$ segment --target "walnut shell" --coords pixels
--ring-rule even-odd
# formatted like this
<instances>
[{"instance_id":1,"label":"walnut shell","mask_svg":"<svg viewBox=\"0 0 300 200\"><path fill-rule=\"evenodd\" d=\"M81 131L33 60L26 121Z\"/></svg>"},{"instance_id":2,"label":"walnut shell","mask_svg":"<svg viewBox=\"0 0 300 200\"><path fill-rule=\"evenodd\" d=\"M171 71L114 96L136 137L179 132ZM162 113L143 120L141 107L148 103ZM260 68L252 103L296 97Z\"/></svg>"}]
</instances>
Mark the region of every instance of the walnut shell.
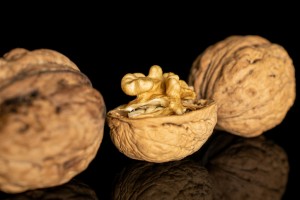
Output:
<instances>
[{"instance_id":1,"label":"walnut shell","mask_svg":"<svg viewBox=\"0 0 300 200\"><path fill-rule=\"evenodd\" d=\"M0 190L10 193L15 193L33 189L59 185L68 182L72 177L85 170L95 156L102 141L105 118L105 104L100 92L94 89L89 80L68 58L57 52L45 49L30 51L23 49L15 49L0 58Z\"/></svg>"},{"instance_id":2,"label":"walnut shell","mask_svg":"<svg viewBox=\"0 0 300 200\"><path fill-rule=\"evenodd\" d=\"M281 199L285 191L288 179L289 169L288 157L285 151L279 146L271 140L266 139L263 135L253 138L243 138L231 135L232 137L228 134L223 134L221 133L213 143L209 147L207 153L209 156L206 166L212 179L214 191L214 199L246 199L244 200L261 199L270 200ZM224 146L220 149L220 144Z\"/></svg>"},{"instance_id":3,"label":"walnut shell","mask_svg":"<svg viewBox=\"0 0 300 200\"><path fill-rule=\"evenodd\" d=\"M293 104L295 99L295 75L293 63L285 49L281 46L270 42L263 37L250 35L248 36L232 36L209 47L200 55L195 60L192 65L189 77L189 84L194 86L198 98L211 99L215 100L218 106L218 120L216 128L235 134L246 137L253 137L259 135L281 123L290 108Z\"/></svg>"},{"instance_id":4,"label":"walnut shell","mask_svg":"<svg viewBox=\"0 0 300 200\"><path fill-rule=\"evenodd\" d=\"M114 200L137 200L141 199L146 200L174 199L183 200L202 200L200 199L207 200L213 199L213 189L211 184L211 180L207 171L204 167L190 160L179 160L181 161L162 163L163 164L140 162L134 163L134 164L123 169L120 174L116 178L112 198Z\"/></svg>"},{"instance_id":5,"label":"walnut shell","mask_svg":"<svg viewBox=\"0 0 300 200\"><path fill-rule=\"evenodd\" d=\"M193 111L187 112L181 115L158 116L143 118L129 118L117 108L112 110L107 113L107 121L110 128L110 135L114 144L120 152L133 159L160 163L175 160L179 160L199 150L211 135L217 119L217 105L212 101L203 100L204 107Z\"/></svg>"}]
</instances>

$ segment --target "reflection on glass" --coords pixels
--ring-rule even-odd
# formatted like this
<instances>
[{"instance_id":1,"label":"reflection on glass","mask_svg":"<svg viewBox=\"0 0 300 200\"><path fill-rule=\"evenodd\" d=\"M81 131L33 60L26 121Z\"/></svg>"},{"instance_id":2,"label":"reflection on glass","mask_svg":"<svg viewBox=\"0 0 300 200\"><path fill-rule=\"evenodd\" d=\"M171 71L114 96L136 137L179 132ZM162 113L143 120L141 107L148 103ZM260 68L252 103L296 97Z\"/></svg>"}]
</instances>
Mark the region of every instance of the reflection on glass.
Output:
<instances>
[{"instance_id":1,"label":"reflection on glass","mask_svg":"<svg viewBox=\"0 0 300 200\"><path fill-rule=\"evenodd\" d=\"M83 183L77 180L71 180L71 181L63 185L55 187L50 188L40 189L33 190L18 194L10 195L6 194L0 194L0 199L3 200L98 200L96 194L90 187Z\"/></svg>"},{"instance_id":2,"label":"reflection on glass","mask_svg":"<svg viewBox=\"0 0 300 200\"><path fill-rule=\"evenodd\" d=\"M262 136L254 138L243 138L220 132L217 138L211 143L205 156L206 162L205 164L213 181L214 193L214 199L241 199L245 200L250 199L260 199L269 200L281 199L285 190L288 178L289 167L287 155L283 149L278 145Z\"/></svg>"},{"instance_id":3,"label":"reflection on glass","mask_svg":"<svg viewBox=\"0 0 300 200\"><path fill-rule=\"evenodd\" d=\"M191 200L195 199L238 200L248 200L256 199L271 200L281 199L284 193L287 182L289 169L288 159L284 150L278 145L262 136L251 138L245 138L222 132L216 132L210 141L207 145L206 150L202 149L201 156L196 154L183 160L159 164L144 162L136 162L132 165L128 166L122 170L116 179L112 195L114 200L145 200L149 199L154 200L166 199Z\"/></svg>"},{"instance_id":4,"label":"reflection on glass","mask_svg":"<svg viewBox=\"0 0 300 200\"><path fill-rule=\"evenodd\" d=\"M150 200L173 199L197 200L200 199L212 199L212 192L211 181L209 178L207 170L197 163L190 160L181 160L181 161L158 164L143 162L137 162L130 166L124 168L117 178L115 184L112 200Z\"/></svg>"}]
</instances>

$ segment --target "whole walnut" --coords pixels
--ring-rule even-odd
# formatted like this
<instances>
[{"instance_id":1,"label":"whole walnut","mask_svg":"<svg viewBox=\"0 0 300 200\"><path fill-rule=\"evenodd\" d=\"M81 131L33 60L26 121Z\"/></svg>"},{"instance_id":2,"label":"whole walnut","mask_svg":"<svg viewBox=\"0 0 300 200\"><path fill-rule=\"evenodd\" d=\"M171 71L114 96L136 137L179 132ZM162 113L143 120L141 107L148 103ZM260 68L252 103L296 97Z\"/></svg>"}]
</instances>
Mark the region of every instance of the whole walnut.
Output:
<instances>
[{"instance_id":1,"label":"whole walnut","mask_svg":"<svg viewBox=\"0 0 300 200\"><path fill-rule=\"evenodd\" d=\"M288 181L289 169L288 157L285 151L277 144L262 135L254 138L243 138L227 133L221 132L211 143L205 156L206 160L205 165L212 180L214 199L224 200L229 199L240 199L247 200L258 199L271 200L282 199Z\"/></svg>"},{"instance_id":2,"label":"whole walnut","mask_svg":"<svg viewBox=\"0 0 300 200\"><path fill-rule=\"evenodd\" d=\"M295 74L292 60L285 49L280 45L272 43L266 39L259 36L251 35L245 36L231 36L209 47L201 54L196 58L192 65L188 83L194 86L198 98L213 99L218 104L218 119L216 128L235 134L246 137L253 137L259 135L281 123L294 102L295 98Z\"/></svg>"},{"instance_id":3,"label":"whole walnut","mask_svg":"<svg viewBox=\"0 0 300 200\"><path fill-rule=\"evenodd\" d=\"M0 190L10 193L16 193L32 189L41 188L60 185L67 182L76 175L86 169L95 156L102 141L105 118L105 104L100 92L93 88L89 79L80 71L76 65L65 56L55 51L47 49L41 49L30 51L25 49L17 48L4 55L0 60Z\"/></svg>"},{"instance_id":4,"label":"whole walnut","mask_svg":"<svg viewBox=\"0 0 300 200\"><path fill-rule=\"evenodd\" d=\"M162 200L167 199L190 200L208 200L213 199L213 189L211 184L211 180L207 171L204 167L191 160L184 159L184 160L162 163L156 164L158 163L137 162L123 169L120 174L116 177L112 198L114 200Z\"/></svg>"}]
</instances>

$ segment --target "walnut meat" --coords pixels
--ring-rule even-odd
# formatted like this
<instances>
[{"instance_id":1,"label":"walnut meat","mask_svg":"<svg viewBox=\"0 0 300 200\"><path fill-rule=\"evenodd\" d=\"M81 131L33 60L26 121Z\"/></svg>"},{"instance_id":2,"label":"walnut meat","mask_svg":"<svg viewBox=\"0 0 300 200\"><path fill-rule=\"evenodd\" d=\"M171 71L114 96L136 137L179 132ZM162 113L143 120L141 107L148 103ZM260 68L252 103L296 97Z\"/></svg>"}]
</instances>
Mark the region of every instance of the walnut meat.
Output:
<instances>
[{"instance_id":1,"label":"walnut meat","mask_svg":"<svg viewBox=\"0 0 300 200\"><path fill-rule=\"evenodd\" d=\"M63 55L53 50L43 49L31 51L23 49L14 49L0 58L0 190L10 193L15 193L32 189L49 187L63 184L79 173L85 170L95 156L103 138L103 131L105 119L105 104L101 94L93 88L88 78L80 71L76 65Z\"/></svg>"},{"instance_id":2,"label":"walnut meat","mask_svg":"<svg viewBox=\"0 0 300 200\"><path fill-rule=\"evenodd\" d=\"M175 160L179 160L199 150L201 147L211 135L217 119L217 107L213 101L205 100L195 100L196 96L192 87L190 87L176 75L172 73L162 73L160 66L152 66L147 77L141 73L129 74L125 75L122 80L122 88L125 93L129 95L135 95L138 97L125 105L122 105L112 110L107 113L107 121L110 128L110 135L113 142L120 152L133 159L149 161L150 162L165 162Z\"/></svg>"},{"instance_id":3,"label":"walnut meat","mask_svg":"<svg viewBox=\"0 0 300 200\"><path fill-rule=\"evenodd\" d=\"M295 75L293 63L287 52L282 46L270 42L263 37L250 35L248 36L232 36L209 47L200 55L195 60L192 66L189 78L189 84L193 85L197 94L198 98L207 98L215 100L218 106L218 120L216 128L230 132L245 137L251 137L259 135L281 123L290 108L293 104L295 99Z\"/></svg>"},{"instance_id":4,"label":"walnut meat","mask_svg":"<svg viewBox=\"0 0 300 200\"><path fill-rule=\"evenodd\" d=\"M190 200L208 200L213 199L213 190L211 180L207 171L204 167L190 160L181 160L176 162L169 162L160 164L154 163L137 162L131 166L124 168L116 179L112 197L113 200L137 200L141 199L146 200L160 200L167 199Z\"/></svg>"}]
</instances>

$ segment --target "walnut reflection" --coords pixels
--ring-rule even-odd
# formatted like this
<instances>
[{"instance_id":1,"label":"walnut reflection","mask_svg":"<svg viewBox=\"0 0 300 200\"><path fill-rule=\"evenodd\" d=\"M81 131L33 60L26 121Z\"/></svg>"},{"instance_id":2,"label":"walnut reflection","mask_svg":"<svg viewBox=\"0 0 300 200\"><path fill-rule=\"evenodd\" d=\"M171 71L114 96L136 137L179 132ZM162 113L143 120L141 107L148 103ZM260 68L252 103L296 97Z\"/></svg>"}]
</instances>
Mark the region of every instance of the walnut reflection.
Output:
<instances>
[{"instance_id":1,"label":"walnut reflection","mask_svg":"<svg viewBox=\"0 0 300 200\"><path fill-rule=\"evenodd\" d=\"M252 138L244 138L220 131L215 133L205 148L193 155L183 160L158 164L154 163L134 161L133 164L124 168L116 178L112 194L113 200L148 200L173 199L184 200L203 199L207 200L211 199L220 200L249 200L255 199L272 200L281 199L285 191L288 178L289 167L287 155L283 149L272 141L263 136Z\"/></svg>"},{"instance_id":2,"label":"walnut reflection","mask_svg":"<svg viewBox=\"0 0 300 200\"><path fill-rule=\"evenodd\" d=\"M284 194L287 182L289 169L288 158L284 150L272 141L267 139L263 135L255 138L243 138L222 132L217 132L218 136L210 145L204 157L205 163L213 182L214 195L214 199L241 199L245 200L250 199L255 199L272 200L281 199Z\"/></svg>"},{"instance_id":3,"label":"walnut reflection","mask_svg":"<svg viewBox=\"0 0 300 200\"><path fill-rule=\"evenodd\" d=\"M132 165L124 168L116 178L112 198L114 200L163 200L161 199L196 200L207 200L212 199L212 189L211 182L207 170L202 166L191 160L184 159L180 161L163 163L160 164L144 162L136 162Z\"/></svg>"},{"instance_id":4,"label":"walnut reflection","mask_svg":"<svg viewBox=\"0 0 300 200\"><path fill-rule=\"evenodd\" d=\"M63 185L49 188L32 190L18 194L1 194L0 192L0 199L7 200L98 200L98 199L95 192L87 185L77 180L74 179L69 182Z\"/></svg>"}]
</instances>

